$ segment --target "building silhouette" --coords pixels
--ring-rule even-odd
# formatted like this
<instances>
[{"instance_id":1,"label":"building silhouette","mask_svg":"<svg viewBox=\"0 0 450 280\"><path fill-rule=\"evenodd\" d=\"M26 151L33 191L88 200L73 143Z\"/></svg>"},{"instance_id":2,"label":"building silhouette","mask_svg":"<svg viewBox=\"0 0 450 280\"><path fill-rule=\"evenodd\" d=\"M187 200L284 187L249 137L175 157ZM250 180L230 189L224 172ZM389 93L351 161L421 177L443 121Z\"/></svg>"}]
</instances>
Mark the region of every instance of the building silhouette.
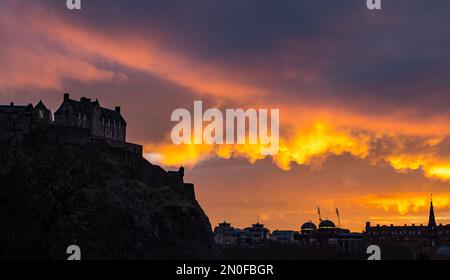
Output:
<instances>
[{"instance_id":1,"label":"building silhouette","mask_svg":"<svg viewBox=\"0 0 450 280\"><path fill-rule=\"evenodd\" d=\"M402 226L386 225L380 225L372 226L370 222L366 222L366 225L364 235L366 240L372 242L395 242L408 243L417 246L429 246L433 247L450 243L450 225L436 224L435 215L432 198L430 202L428 225L414 225L416 224Z\"/></svg>"},{"instance_id":2,"label":"building silhouette","mask_svg":"<svg viewBox=\"0 0 450 280\"><path fill-rule=\"evenodd\" d=\"M18 105L11 103L8 105L0 105L0 129L2 138L17 138L22 139L24 135L30 134L31 129L50 125L52 121L51 113L41 100L35 107L31 104L27 105Z\"/></svg>"},{"instance_id":3,"label":"building silhouette","mask_svg":"<svg viewBox=\"0 0 450 280\"><path fill-rule=\"evenodd\" d=\"M214 228L214 239L217 245L222 246L236 245L241 246L256 246L262 244L266 241L270 239L271 235L269 230L262 224L258 222L249 227L242 229L235 228L231 226L231 224L224 221Z\"/></svg>"},{"instance_id":4,"label":"building silhouette","mask_svg":"<svg viewBox=\"0 0 450 280\"><path fill-rule=\"evenodd\" d=\"M32 134L47 128L53 129L53 132L58 131L60 141L73 144L79 144L83 145L90 142L100 144L106 144L111 147L122 149L138 157L142 157L142 146L135 144L126 142L126 132L127 124L121 113L119 105L113 110L101 107L98 100L92 101L89 98L83 97L78 101L70 99L70 95L65 92L62 104L54 114L54 120L51 112L41 100L35 107L31 104L27 105L16 105L12 103L9 105L0 105L0 139L5 139L10 142L13 141L22 141L30 138Z\"/></svg>"},{"instance_id":5,"label":"building silhouette","mask_svg":"<svg viewBox=\"0 0 450 280\"><path fill-rule=\"evenodd\" d=\"M318 227L313 222L309 221L305 223L301 226L300 231L290 230L275 230L272 232L259 223L254 224L250 227L240 229L232 227L230 223L224 221L214 228L214 241L220 246L262 246L270 242L277 242L308 246L316 246L320 245L341 247L344 252L349 253L356 250L361 246L364 240L362 233L354 233L347 229L338 227L330 220L321 220Z\"/></svg>"},{"instance_id":6,"label":"building silhouette","mask_svg":"<svg viewBox=\"0 0 450 280\"><path fill-rule=\"evenodd\" d=\"M69 94L65 92L63 102L59 108L55 113L55 125L87 128L92 136L125 142L126 138L126 128L127 124L121 114L121 110L119 106L115 107L115 110L111 110L106 108L101 107L98 100L92 101L89 98L83 97L78 101L70 99Z\"/></svg>"}]
</instances>

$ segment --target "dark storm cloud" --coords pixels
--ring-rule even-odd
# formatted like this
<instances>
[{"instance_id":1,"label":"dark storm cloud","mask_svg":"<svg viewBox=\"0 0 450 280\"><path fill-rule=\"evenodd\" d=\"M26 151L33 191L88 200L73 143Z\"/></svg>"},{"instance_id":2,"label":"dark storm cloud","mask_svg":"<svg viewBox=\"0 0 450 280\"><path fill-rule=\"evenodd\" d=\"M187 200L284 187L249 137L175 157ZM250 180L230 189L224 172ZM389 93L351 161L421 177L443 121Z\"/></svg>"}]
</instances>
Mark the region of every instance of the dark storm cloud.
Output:
<instances>
[{"instance_id":1,"label":"dark storm cloud","mask_svg":"<svg viewBox=\"0 0 450 280\"><path fill-rule=\"evenodd\" d=\"M447 51L450 47L450 20L447 14L450 9L450 2L443 0L426 1L416 0L384 1L382 12L367 11L364 0L334 1L322 0L316 1L266 0L226 1L193 0L189 1L153 0L147 1L98 0L83 2L83 11L77 14L66 10L58 1L46 1L52 8L67 14L67 19L90 28L107 32L134 32L145 38L151 38L162 42L167 50L183 54L205 62L218 65L231 71L235 68L248 75L248 79L276 92L283 98L282 92L290 98L305 100L353 104L365 111L375 103L381 112L385 106L390 111L393 106L415 106L421 109L421 114L445 112L450 104L450 79L448 75L450 68L450 55ZM306 73L311 73L320 78L310 81L305 79ZM295 74L286 76L286 72Z\"/></svg>"},{"instance_id":2,"label":"dark storm cloud","mask_svg":"<svg viewBox=\"0 0 450 280\"><path fill-rule=\"evenodd\" d=\"M249 0L244 1L206 0L175 1L171 0L128 1L118 0L82 1L83 11L68 11L64 1L44 0L29 2L21 8L32 11L38 7L45 7L49 14L58 14L61 20L101 34L116 35L130 34L143 40L150 40L166 51L208 65L212 65L234 75L234 82L257 85L274 94L272 100L341 106L367 114L384 115L396 110L409 110L418 117L443 114L448 114L450 102L450 53L450 20L447 14L450 9L450 2L443 0L424 1L420 0L383 1L383 10L374 12L366 9L364 0L333 1ZM104 65L98 62L93 62L103 70ZM117 66L110 66L114 72Z\"/></svg>"},{"instance_id":3,"label":"dark storm cloud","mask_svg":"<svg viewBox=\"0 0 450 280\"><path fill-rule=\"evenodd\" d=\"M132 26L144 36L155 36L166 43L167 48L231 69L239 68L243 71L254 72L254 68L265 69L251 78L278 92L284 89L292 94L311 100L329 98L352 104L357 99L367 102L376 102L381 108L393 103L397 106L421 104L438 111L445 110L450 103L449 53L450 43L450 21L446 13L450 10L450 2L441 0L433 1L384 1L382 12L368 12L363 0L339 1L199 1L119 1L109 1L101 0L85 4L85 22L95 28L110 29L120 26ZM277 71L281 68L296 73L316 73L327 86L320 92L316 90L317 79L311 84L301 75L287 76ZM259 74L273 77L267 80L259 80ZM440 102L428 102L429 98Z\"/></svg>"},{"instance_id":4,"label":"dark storm cloud","mask_svg":"<svg viewBox=\"0 0 450 280\"><path fill-rule=\"evenodd\" d=\"M194 55L215 60L227 60L230 56L237 56L247 55L254 56L258 53L265 53L269 55L281 45L292 40L309 40L331 35L333 31L327 25L340 17L349 17L354 11L359 12L366 7L358 0L343 1L339 4L335 1L293 1L287 0L277 1L273 0L269 1L248 0L244 1L202 0L179 1L167 0L151 0L147 1L135 0L128 1L118 0L106 0L84 1L82 12L67 11L61 1L45 0L36 5L48 5L49 9L64 15L66 20L76 22L87 27L112 32L126 29L130 32L139 32L142 37L155 35L169 43L169 48L181 43L180 51L184 49Z\"/></svg>"}]
</instances>

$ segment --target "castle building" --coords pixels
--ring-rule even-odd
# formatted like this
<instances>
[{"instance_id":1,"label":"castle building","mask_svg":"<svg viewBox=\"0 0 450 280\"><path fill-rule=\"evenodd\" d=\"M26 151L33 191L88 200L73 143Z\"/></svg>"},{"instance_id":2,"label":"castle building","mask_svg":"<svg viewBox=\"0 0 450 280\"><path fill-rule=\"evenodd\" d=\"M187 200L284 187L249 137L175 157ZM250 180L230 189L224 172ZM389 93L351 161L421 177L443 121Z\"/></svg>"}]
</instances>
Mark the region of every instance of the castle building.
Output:
<instances>
[{"instance_id":1,"label":"castle building","mask_svg":"<svg viewBox=\"0 0 450 280\"><path fill-rule=\"evenodd\" d=\"M413 224L409 226L405 224L404 226L384 225L380 225L372 226L370 222L366 222L366 226L364 234L366 240L376 243L377 242L393 242L412 243L421 246L429 246L434 247L439 245L437 244L450 244L450 225L436 224L433 203L432 199L430 203L428 225L417 225Z\"/></svg>"},{"instance_id":2,"label":"castle building","mask_svg":"<svg viewBox=\"0 0 450 280\"><path fill-rule=\"evenodd\" d=\"M127 124L123 117L119 106L112 110L101 107L98 100L92 101L89 98L83 97L78 101L70 99L69 93L65 93L63 101L61 105L54 115L54 122L50 111L41 100L35 107L31 104L23 106L19 106L12 103L9 105L0 105L0 140L12 141L22 140L40 128L47 127L54 131L59 130L66 134L61 140L70 143L84 144L89 143L106 144L113 148L121 149L133 154L133 156L142 157L143 146L126 142L126 132ZM185 184L189 192L193 187L189 184Z\"/></svg>"},{"instance_id":3,"label":"castle building","mask_svg":"<svg viewBox=\"0 0 450 280\"><path fill-rule=\"evenodd\" d=\"M127 124L121 114L121 110L118 106L113 110L108 109L101 107L98 100L92 101L89 98L83 97L78 101L70 99L68 92L64 96L63 102L59 108L55 113L55 124L61 126L68 126L88 129L91 135L91 136L123 142L126 142L126 128Z\"/></svg>"},{"instance_id":4,"label":"castle building","mask_svg":"<svg viewBox=\"0 0 450 280\"><path fill-rule=\"evenodd\" d=\"M5 138L16 139L21 139L30 133L33 128L40 126L46 126L51 124L52 118L50 110L40 101L35 107L31 104L27 105L15 105L14 103L10 103L10 105L0 105L0 126L1 136Z\"/></svg>"}]
</instances>

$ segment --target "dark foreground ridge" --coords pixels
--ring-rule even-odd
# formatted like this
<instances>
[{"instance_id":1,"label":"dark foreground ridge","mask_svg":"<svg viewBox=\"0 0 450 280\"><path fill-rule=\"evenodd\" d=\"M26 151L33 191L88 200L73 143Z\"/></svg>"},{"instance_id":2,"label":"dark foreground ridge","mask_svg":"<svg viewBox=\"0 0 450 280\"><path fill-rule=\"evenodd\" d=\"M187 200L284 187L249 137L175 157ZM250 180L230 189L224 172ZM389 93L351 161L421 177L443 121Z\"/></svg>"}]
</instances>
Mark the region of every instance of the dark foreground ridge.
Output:
<instances>
[{"instance_id":1,"label":"dark foreground ridge","mask_svg":"<svg viewBox=\"0 0 450 280\"><path fill-rule=\"evenodd\" d=\"M195 199L193 184L184 184L182 172L167 172L133 153L126 147L115 147L104 141L92 141L86 129L65 126L49 125L33 130L22 138L0 137L0 230L0 259L67 259L66 248L72 244L81 247L82 259L204 259L215 258L215 247L208 218Z\"/></svg>"}]
</instances>

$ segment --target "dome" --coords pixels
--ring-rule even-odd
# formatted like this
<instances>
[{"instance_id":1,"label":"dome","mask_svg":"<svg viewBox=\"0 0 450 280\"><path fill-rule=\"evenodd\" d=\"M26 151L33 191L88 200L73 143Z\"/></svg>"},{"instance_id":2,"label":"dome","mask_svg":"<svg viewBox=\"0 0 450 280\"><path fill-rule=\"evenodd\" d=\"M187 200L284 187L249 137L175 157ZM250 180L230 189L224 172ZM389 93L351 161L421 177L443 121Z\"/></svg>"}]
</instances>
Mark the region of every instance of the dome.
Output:
<instances>
[{"instance_id":1,"label":"dome","mask_svg":"<svg viewBox=\"0 0 450 280\"><path fill-rule=\"evenodd\" d=\"M317 228L315 224L311 222L308 222L304 223L301 227L301 232L304 233L308 233L312 231L315 231Z\"/></svg>"},{"instance_id":2,"label":"dome","mask_svg":"<svg viewBox=\"0 0 450 280\"><path fill-rule=\"evenodd\" d=\"M332 221L328 220L324 220L322 221L321 221L319 225L319 229L335 229L336 227L334 223Z\"/></svg>"}]
</instances>

